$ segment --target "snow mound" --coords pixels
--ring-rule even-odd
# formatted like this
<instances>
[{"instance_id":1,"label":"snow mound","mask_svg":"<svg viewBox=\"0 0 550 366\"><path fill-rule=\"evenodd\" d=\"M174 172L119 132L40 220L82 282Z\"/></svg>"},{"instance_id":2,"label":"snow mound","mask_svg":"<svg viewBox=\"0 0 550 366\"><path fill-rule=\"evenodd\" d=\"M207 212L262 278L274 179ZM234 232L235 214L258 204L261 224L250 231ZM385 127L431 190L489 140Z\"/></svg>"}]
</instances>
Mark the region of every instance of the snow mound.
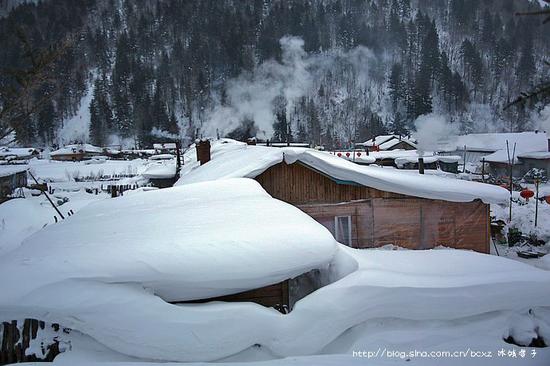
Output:
<instances>
[{"instance_id":1,"label":"snow mound","mask_svg":"<svg viewBox=\"0 0 550 366\"><path fill-rule=\"evenodd\" d=\"M335 252L336 243L330 232L298 209L272 198L253 180L237 179L138 193L115 199L105 200L91 204L75 215L58 224L49 226L24 241L21 247L0 259L0 277L7 278L9 273L22 272L17 282L2 284L3 301L16 300L23 290L30 291L68 279L93 280L108 283L138 283L150 289L165 300L178 301L206 298L235 293L276 283L328 264Z\"/></svg>"},{"instance_id":2,"label":"snow mound","mask_svg":"<svg viewBox=\"0 0 550 366\"><path fill-rule=\"evenodd\" d=\"M348 330L374 319L399 319L415 321L450 321L502 311L518 311L522 309L550 305L550 292L540 290L550 285L550 274L518 262L472 252L452 250L408 251L357 250L339 247L340 267L348 267L353 270L342 279L318 290L298 302L292 312L286 315L251 303L216 303L176 306L168 304L122 274L112 278L78 279L66 269L62 258L54 269L34 262L32 267L12 257L11 261L19 264L10 268L9 275L22 278L16 291L4 282L0 287L1 291L9 290L9 296L0 298L0 320L36 317L49 321L55 320L63 325L85 333L110 348L125 354L151 360L190 361L218 360L244 351L257 343L277 357L317 354ZM57 283L45 284L35 290L25 278L25 272L35 272L37 276L52 278L52 273L63 274ZM346 254L356 261L355 266L343 259ZM237 267L244 272L255 271L247 265ZM502 342L502 332L494 338ZM152 193L139 194L143 199ZM141 263L133 262L138 270ZM148 273L153 278L157 273ZM103 258L110 258L106 252Z\"/></svg>"}]
</instances>

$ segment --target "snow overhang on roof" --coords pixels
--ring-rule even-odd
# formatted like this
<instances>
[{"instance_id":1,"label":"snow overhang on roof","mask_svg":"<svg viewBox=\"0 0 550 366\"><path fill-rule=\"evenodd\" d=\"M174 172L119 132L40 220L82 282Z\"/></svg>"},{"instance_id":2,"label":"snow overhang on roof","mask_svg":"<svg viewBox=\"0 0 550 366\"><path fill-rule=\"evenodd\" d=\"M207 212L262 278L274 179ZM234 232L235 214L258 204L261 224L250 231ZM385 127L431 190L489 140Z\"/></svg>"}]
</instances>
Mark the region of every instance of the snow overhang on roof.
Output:
<instances>
[{"instance_id":1,"label":"snow overhang on roof","mask_svg":"<svg viewBox=\"0 0 550 366\"><path fill-rule=\"evenodd\" d=\"M550 160L550 152L542 151L538 151L540 152L532 152L520 154L518 156L519 159L526 159L545 160Z\"/></svg>"},{"instance_id":2,"label":"snow overhang on roof","mask_svg":"<svg viewBox=\"0 0 550 366\"><path fill-rule=\"evenodd\" d=\"M455 202L468 202L479 199L486 203L508 204L508 193L504 188L492 185L428 175L415 175L397 170L378 167L359 165L326 152L311 149L291 148L273 148L230 144L225 154L223 145L215 145L216 154L211 161L199 167L196 163L187 165L176 185L180 185L213 180L241 177L253 178L259 175L272 166L284 161L289 165L298 161L333 178L338 181L346 181L389 192L430 199L436 199Z\"/></svg>"},{"instance_id":3,"label":"snow overhang on roof","mask_svg":"<svg viewBox=\"0 0 550 366\"><path fill-rule=\"evenodd\" d=\"M337 243L328 230L297 208L273 198L255 181L248 179L229 179L138 193L93 203L56 225L49 225L26 240L19 249L0 259L0 274L13 272L24 261L30 270L22 272L16 283L2 285L2 302L13 300L20 289L19 283L26 283L28 291L71 280L97 280L104 283L134 283L149 289L166 301L182 301L215 297L249 290L273 284L328 265L337 250Z\"/></svg>"},{"instance_id":4,"label":"snow overhang on roof","mask_svg":"<svg viewBox=\"0 0 550 366\"><path fill-rule=\"evenodd\" d=\"M25 172L29 169L27 167L7 166L0 166L0 177L5 177L24 172Z\"/></svg>"}]
</instances>

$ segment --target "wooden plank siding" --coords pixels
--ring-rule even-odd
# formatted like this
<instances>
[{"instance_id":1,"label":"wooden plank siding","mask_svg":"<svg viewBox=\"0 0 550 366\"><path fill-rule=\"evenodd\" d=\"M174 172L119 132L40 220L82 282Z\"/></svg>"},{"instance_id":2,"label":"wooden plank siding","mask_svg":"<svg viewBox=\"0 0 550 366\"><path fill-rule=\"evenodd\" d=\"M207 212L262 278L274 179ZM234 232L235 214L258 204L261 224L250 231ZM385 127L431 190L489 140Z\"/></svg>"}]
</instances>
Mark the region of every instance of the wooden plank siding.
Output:
<instances>
[{"instance_id":1,"label":"wooden plank siding","mask_svg":"<svg viewBox=\"0 0 550 366\"><path fill-rule=\"evenodd\" d=\"M253 302L268 307L272 307L283 313L290 311L289 296L289 289L288 280L282 282L256 289L235 294L211 298L197 300L172 302L172 304L202 303L214 301L235 302Z\"/></svg>"},{"instance_id":2,"label":"wooden plank siding","mask_svg":"<svg viewBox=\"0 0 550 366\"><path fill-rule=\"evenodd\" d=\"M337 182L325 175L300 163L291 164L281 163L270 168L255 178L273 197L297 206L332 231L334 231L334 216L352 216L352 246L358 248L366 248L392 244L412 249L427 249L441 245L455 248L476 250L485 253L489 253L489 206L479 201L460 203L419 198L379 190L359 185L353 182Z\"/></svg>"}]
</instances>

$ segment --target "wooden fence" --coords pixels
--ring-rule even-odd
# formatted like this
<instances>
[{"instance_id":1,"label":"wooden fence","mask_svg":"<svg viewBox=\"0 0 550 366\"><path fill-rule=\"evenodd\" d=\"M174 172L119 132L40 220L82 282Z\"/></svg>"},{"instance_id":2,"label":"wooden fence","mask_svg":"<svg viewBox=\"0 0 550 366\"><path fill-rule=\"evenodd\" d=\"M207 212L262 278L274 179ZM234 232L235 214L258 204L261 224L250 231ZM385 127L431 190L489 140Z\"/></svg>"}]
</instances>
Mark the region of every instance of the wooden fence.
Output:
<instances>
[{"instance_id":1,"label":"wooden fence","mask_svg":"<svg viewBox=\"0 0 550 366\"><path fill-rule=\"evenodd\" d=\"M57 337L53 337L51 344L46 344L42 341L40 347L40 352L36 352L32 354L26 354L31 344L31 341L37 339L40 332L45 330L46 324L41 321L33 319L25 319L22 324L18 325L18 321L6 322L1 323L1 331L0 365L15 363L26 362L46 361L50 363L60 352ZM52 329L54 334L60 332L60 328L58 324L51 324Z\"/></svg>"}]
</instances>

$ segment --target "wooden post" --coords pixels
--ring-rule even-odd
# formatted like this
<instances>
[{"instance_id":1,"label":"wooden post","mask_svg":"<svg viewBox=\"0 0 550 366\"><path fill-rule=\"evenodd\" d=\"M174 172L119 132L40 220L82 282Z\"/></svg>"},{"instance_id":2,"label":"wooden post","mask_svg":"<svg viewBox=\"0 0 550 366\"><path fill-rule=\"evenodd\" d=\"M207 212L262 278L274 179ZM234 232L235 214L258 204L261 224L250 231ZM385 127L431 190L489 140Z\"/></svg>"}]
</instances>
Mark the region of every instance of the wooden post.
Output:
<instances>
[{"instance_id":1,"label":"wooden post","mask_svg":"<svg viewBox=\"0 0 550 366\"><path fill-rule=\"evenodd\" d=\"M48 195L45 191L41 191L46 197L47 199L62 219L64 219L65 218L58 208L55 205ZM30 171L28 171L29 175L32 177L36 184L39 184L35 177L34 177Z\"/></svg>"},{"instance_id":2,"label":"wooden post","mask_svg":"<svg viewBox=\"0 0 550 366\"><path fill-rule=\"evenodd\" d=\"M424 174L425 170L424 165L424 161L423 157L419 157L418 160L419 175L420 174Z\"/></svg>"},{"instance_id":3,"label":"wooden post","mask_svg":"<svg viewBox=\"0 0 550 366\"><path fill-rule=\"evenodd\" d=\"M535 205L536 203L535 212L535 217L534 226L537 227L538 221L538 211L539 193L539 189L540 179L536 177L535 182L536 191L535 198Z\"/></svg>"},{"instance_id":4,"label":"wooden post","mask_svg":"<svg viewBox=\"0 0 550 366\"><path fill-rule=\"evenodd\" d=\"M176 159L177 157L176 164L176 174L178 177L181 169L182 162L181 155L181 143L178 141L176 141Z\"/></svg>"},{"instance_id":5,"label":"wooden post","mask_svg":"<svg viewBox=\"0 0 550 366\"><path fill-rule=\"evenodd\" d=\"M466 159L466 151L467 147L468 146L464 145L463 161L463 173L465 173Z\"/></svg>"},{"instance_id":6,"label":"wooden post","mask_svg":"<svg viewBox=\"0 0 550 366\"><path fill-rule=\"evenodd\" d=\"M485 183L485 158L482 158L482 182Z\"/></svg>"}]
</instances>

